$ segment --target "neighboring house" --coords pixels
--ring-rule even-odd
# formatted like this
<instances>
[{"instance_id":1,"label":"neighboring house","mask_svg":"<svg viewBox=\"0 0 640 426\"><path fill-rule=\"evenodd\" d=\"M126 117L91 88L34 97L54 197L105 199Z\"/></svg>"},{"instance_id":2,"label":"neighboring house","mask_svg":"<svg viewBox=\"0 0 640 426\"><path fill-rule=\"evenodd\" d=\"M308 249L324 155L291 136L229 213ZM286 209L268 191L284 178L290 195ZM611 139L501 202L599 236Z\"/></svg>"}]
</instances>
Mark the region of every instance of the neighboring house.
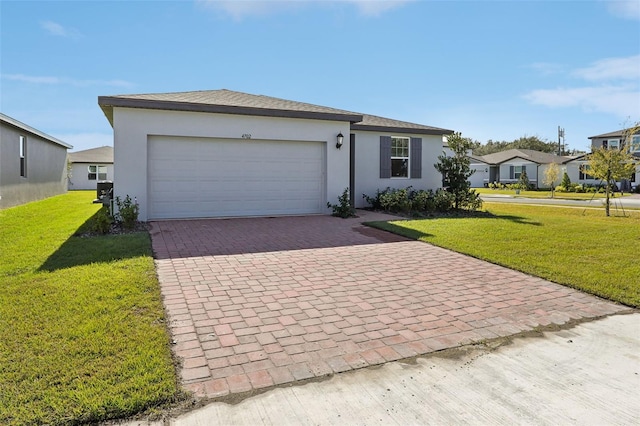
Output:
<instances>
[{"instance_id":1,"label":"neighboring house","mask_svg":"<svg viewBox=\"0 0 640 426\"><path fill-rule=\"evenodd\" d=\"M470 169L475 172L469 177L469 182L472 188L478 188L487 186L489 179L490 164L483 160L482 156L474 156L471 149L469 149L466 154L470 161ZM443 136L443 145L442 150L444 155L450 157L454 155L453 150L447 145L446 136Z\"/></svg>"},{"instance_id":2,"label":"neighboring house","mask_svg":"<svg viewBox=\"0 0 640 426\"><path fill-rule=\"evenodd\" d=\"M468 156L470 160L470 168L475 172L470 176L469 181L472 188L479 188L487 186L489 182L493 182L490 179L491 164L484 160L482 156L476 156L469 154Z\"/></svg>"},{"instance_id":3,"label":"neighboring house","mask_svg":"<svg viewBox=\"0 0 640 426\"><path fill-rule=\"evenodd\" d=\"M525 172L531 184L536 188L543 187L544 174L549 164L554 163L560 165L567 161L568 157L526 149L512 149L483 156L469 156L473 167L477 170L484 167L485 173L481 182L479 178L471 177L472 187L477 187L486 186L490 183L497 182L505 184L515 183L519 180L522 173Z\"/></svg>"},{"instance_id":4,"label":"neighboring house","mask_svg":"<svg viewBox=\"0 0 640 426\"><path fill-rule=\"evenodd\" d=\"M345 188L350 187L352 201L358 208L367 205L361 195L374 195L378 189L412 186L417 189L434 189L441 186L441 177L433 165L441 151L443 135L453 133L449 130L299 102L226 90L98 97L98 103L114 129L114 195L136 197L140 207L140 219L254 216L331 213L326 202L335 204Z\"/></svg>"},{"instance_id":5,"label":"neighboring house","mask_svg":"<svg viewBox=\"0 0 640 426\"><path fill-rule=\"evenodd\" d=\"M98 181L113 181L114 172L113 167L113 157L114 159L113 147L109 146L89 149L81 151L69 153L70 173L68 190L96 190Z\"/></svg>"},{"instance_id":6,"label":"neighboring house","mask_svg":"<svg viewBox=\"0 0 640 426\"><path fill-rule=\"evenodd\" d=\"M590 137L591 143L592 151L604 147L608 149L622 149L628 147L632 155L638 158L640 164L640 131L625 139L625 135L626 131L624 129ZM588 185L602 185L601 180L595 178L589 174L588 153L577 157L566 162L566 171L572 182ZM633 174L629 180L625 182L617 182L623 187L635 187L640 181L640 169L637 169L635 174Z\"/></svg>"},{"instance_id":7,"label":"neighboring house","mask_svg":"<svg viewBox=\"0 0 640 426\"><path fill-rule=\"evenodd\" d=\"M73 148L72 146L25 124L4 114L0 113L0 208L6 208L64 193L67 189L66 172L67 149Z\"/></svg>"}]
</instances>

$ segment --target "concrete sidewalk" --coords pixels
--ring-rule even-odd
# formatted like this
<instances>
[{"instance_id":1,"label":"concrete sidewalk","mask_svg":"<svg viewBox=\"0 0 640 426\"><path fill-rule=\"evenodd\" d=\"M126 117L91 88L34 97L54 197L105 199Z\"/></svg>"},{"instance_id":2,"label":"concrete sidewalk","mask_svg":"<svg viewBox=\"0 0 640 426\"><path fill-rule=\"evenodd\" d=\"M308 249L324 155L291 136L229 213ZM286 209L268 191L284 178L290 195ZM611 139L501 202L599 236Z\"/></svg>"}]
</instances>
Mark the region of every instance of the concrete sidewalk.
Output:
<instances>
[{"instance_id":1,"label":"concrete sidewalk","mask_svg":"<svg viewBox=\"0 0 640 426\"><path fill-rule=\"evenodd\" d=\"M414 363L392 362L378 368L371 368L335 375L329 380L273 389L245 400L236 405L216 402L191 412L155 422L132 422L131 425L166 425L185 426L208 425L350 425L467 424L474 425L497 424L525 424L546 425L569 424L591 425L612 424L640 424L640 313L628 315L615 315L568 329L515 339L495 349L480 345L442 352L420 358Z\"/></svg>"}]
</instances>

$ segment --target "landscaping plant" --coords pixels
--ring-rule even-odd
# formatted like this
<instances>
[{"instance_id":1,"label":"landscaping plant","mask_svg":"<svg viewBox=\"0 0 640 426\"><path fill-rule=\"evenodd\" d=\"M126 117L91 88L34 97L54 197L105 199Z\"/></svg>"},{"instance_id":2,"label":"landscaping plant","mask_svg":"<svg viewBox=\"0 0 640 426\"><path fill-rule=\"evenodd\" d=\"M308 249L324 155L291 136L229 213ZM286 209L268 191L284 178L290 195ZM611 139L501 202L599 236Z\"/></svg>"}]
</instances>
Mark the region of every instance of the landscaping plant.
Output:
<instances>
[{"instance_id":1,"label":"landscaping plant","mask_svg":"<svg viewBox=\"0 0 640 426\"><path fill-rule=\"evenodd\" d=\"M327 207L332 208L333 212L332 215L337 217L346 218L355 217L355 210L350 202L350 193L349 188L345 188L342 194L338 198L338 204L332 204L329 202L327 202Z\"/></svg>"},{"instance_id":2,"label":"landscaping plant","mask_svg":"<svg viewBox=\"0 0 640 426\"><path fill-rule=\"evenodd\" d=\"M452 194L454 199L453 206L456 209L462 209L475 210L481 207L482 203L479 195L471 187L468 179L475 171L470 168L470 160L467 153L472 147L470 141L462 137L461 133L457 132L447 136L448 147L453 151L453 156L448 156L444 153L438 157L439 162L433 166L443 175L443 186L446 191Z\"/></svg>"}]
</instances>

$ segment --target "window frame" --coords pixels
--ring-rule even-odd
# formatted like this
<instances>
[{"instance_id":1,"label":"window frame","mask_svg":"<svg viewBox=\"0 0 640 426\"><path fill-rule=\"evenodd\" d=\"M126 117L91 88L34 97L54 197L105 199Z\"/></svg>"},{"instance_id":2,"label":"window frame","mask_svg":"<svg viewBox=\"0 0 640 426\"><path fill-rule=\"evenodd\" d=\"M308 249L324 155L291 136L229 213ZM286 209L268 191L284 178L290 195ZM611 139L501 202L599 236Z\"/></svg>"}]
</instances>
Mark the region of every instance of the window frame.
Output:
<instances>
[{"instance_id":1,"label":"window frame","mask_svg":"<svg viewBox=\"0 0 640 426\"><path fill-rule=\"evenodd\" d=\"M390 158L391 162L391 179L411 179L411 138L403 136L391 136L391 154ZM406 176L394 176L394 160L400 160L405 162ZM397 147L393 144L399 141L406 141L406 146ZM406 151L406 156L402 155L397 155L400 148L402 151Z\"/></svg>"},{"instance_id":2,"label":"window frame","mask_svg":"<svg viewBox=\"0 0 640 426\"><path fill-rule=\"evenodd\" d=\"M632 135L631 138L630 144L630 148L629 148L631 153L640 153L640 135Z\"/></svg>"},{"instance_id":3,"label":"window frame","mask_svg":"<svg viewBox=\"0 0 640 426\"><path fill-rule=\"evenodd\" d=\"M519 180L523 170L523 165L513 165L513 177L512 175L511 179ZM526 166L524 166L525 168L526 171ZM517 170L518 168L519 170L519 171Z\"/></svg>"},{"instance_id":4,"label":"window frame","mask_svg":"<svg viewBox=\"0 0 640 426\"><path fill-rule=\"evenodd\" d=\"M87 168L88 173L86 178L90 181L98 181L107 180L108 169L106 165L94 164L89 164ZM92 171L92 166L96 170Z\"/></svg>"},{"instance_id":5,"label":"window frame","mask_svg":"<svg viewBox=\"0 0 640 426\"><path fill-rule=\"evenodd\" d=\"M581 164L579 167L579 180L596 180L596 178L588 173L587 171L591 169L590 165L585 163L586 164Z\"/></svg>"},{"instance_id":6,"label":"window frame","mask_svg":"<svg viewBox=\"0 0 640 426\"><path fill-rule=\"evenodd\" d=\"M620 150L620 139L609 139L607 142L607 149L614 149Z\"/></svg>"},{"instance_id":7,"label":"window frame","mask_svg":"<svg viewBox=\"0 0 640 426\"><path fill-rule=\"evenodd\" d=\"M20 177L27 178L27 138L23 135L19 135L19 157L20 173Z\"/></svg>"}]
</instances>

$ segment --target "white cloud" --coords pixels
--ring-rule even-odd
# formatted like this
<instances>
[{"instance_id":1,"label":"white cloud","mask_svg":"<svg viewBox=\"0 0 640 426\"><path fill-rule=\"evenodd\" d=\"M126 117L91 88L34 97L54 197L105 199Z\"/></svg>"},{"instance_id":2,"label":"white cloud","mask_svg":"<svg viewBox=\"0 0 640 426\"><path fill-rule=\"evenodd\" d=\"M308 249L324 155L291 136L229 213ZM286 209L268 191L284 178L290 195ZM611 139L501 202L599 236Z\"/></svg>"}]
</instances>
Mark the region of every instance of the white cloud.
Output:
<instances>
[{"instance_id":1,"label":"white cloud","mask_svg":"<svg viewBox=\"0 0 640 426\"><path fill-rule=\"evenodd\" d=\"M346 2L354 4L359 11L362 15L376 17L388 11L402 6L412 0L346 0Z\"/></svg>"},{"instance_id":2,"label":"white cloud","mask_svg":"<svg viewBox=\"0 0 640 426\"><path fill-rule=\"evenodd\" d=\"M566 107L579 107L586 111L597 111L616 115L622 117L640 117L640 91L637 86L629 85L610 85L607 86L568 88L544 89L534 90L524 96L524 98L533 104L555 108Z\"/></svg>"},{"instance_id":3,"label":"white cloud","mask_svg":"<svg viewBox=\"0 0 640 426\"><path fill-rule=\"evenodd\" d=\"M80 32L75 29L71 28L66 28L60 24L56 22L52 21L44 21L40 23L41 27L51 35L69 38L77 38L81 36Z\"/></svg>"},{"instance_id":4,"label":"white cloud","mask_svg":"<svg viewBox=\"0 0 640 426\"><path fill-rule=\"evenodd\" d=\"M635 20L640 20L640 1L636 0L609 0L607 7L610 13L615 16L626 19Z\"/></svg>"},{"instance_id":5,"label":"white cloud","mask_svg":"<svg viewBox=\"0 0 640 426\"><path fill-rule=\"evenodd\" d=\"M560 64L544 62L537 62L529 65L528 67L537 71L543 75L550 75L559 73L564 71L564 66Z\"/></svg>"},{"instance_id":6,"label":"white cloud","mask_svg":"<svg viewBox=\"0 0 640 426\"><path fill-rule=\"evenodd\" d=\"M587 111L594 111L611 114L621 117L640 117L640 55L626 57L614 58L607 58L596 61L586 67L573 70L568 73L569 76L582 80L582 84L572 87L560 87L553 89L534 89L522 97L532 104L556 108L566 108L577 107Z\"/></svg>"},{"instance_id":7,"label":"white cloud","mask_svg":"<svg viewBox=\"0 0 640 426\"><path fill-rule=\"evenodd\" d=\"M60 84L60 79L56 77L46 76L31 76L20 74L2 74L2 78L10 80L36 84Z\"/></svg>"},{"instance_id":8,"label":"white cloud","mask_svg":"<svg viewBox=\"0 0 640 426\"><path fill-rule=\"evenodd\" d=\"M342 4L355 6L361 15L372 17L376 17L390 10L394 9L414 0L340 0L336 1L332 0L290 0L286 1L276 0L236 0L232 1L220 0L196 0L196 4L229 15L237 21L249 16L261 16L278 13L289 10L294 10L304 6L315 5L329 5L333 6Z\"/></svg>"},{"instance_id":9,"label":"white cloud","mask_svg":"<svg viewBox=\"0 0 640 426\"><path fill-rule=\"evenodd\" d=\"M617 80L629 80L640 81L640 55L617 58L608 58L597 61L588 67L573 71L573 75L584 79L588 81Z\"/></svg>"},{"instance_id":10,"label":"white cloud","mask_svg":"<svg viewBox=\"0 0 640 426\"><path fill-rule=\"evenodd\" d=\"M115 80L88 80L65 78L50 76L32 76L21 74L2 74L2 78L9 80L35 84L62 84L71 85L79 87L94 86L121 87L125 88L134 86L134 84L128 81L113 79Z\"/></svg>"}]
</instances>

